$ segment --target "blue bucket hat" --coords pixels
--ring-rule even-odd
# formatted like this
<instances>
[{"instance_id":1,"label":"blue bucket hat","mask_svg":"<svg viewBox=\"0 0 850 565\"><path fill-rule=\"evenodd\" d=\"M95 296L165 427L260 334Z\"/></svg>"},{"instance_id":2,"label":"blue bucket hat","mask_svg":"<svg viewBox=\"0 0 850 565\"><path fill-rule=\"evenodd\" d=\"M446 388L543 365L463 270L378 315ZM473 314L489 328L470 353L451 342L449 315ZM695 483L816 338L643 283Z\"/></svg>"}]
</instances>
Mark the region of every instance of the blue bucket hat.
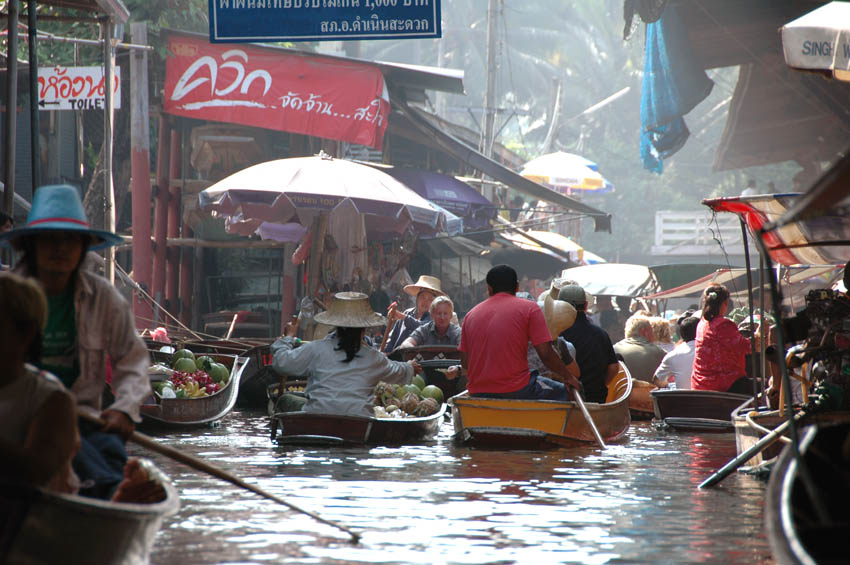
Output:
<instances>
[{"instance_id":1,"label":"blue bucket hat","mask_svg":"<svg viewBox=\"0 0 850 565\"><path fill-rule=\"evenodd\" d=\"M31 208L25 226L0 234L0 243L9 243L16 247L20 238L40 233L62 231L93 235L89 250L96 250L123 243L123 238L112 232L90 228L79 193L76 188L70 185L48 185L38 188L35 192Z\"/></svg>"}]
</instances>

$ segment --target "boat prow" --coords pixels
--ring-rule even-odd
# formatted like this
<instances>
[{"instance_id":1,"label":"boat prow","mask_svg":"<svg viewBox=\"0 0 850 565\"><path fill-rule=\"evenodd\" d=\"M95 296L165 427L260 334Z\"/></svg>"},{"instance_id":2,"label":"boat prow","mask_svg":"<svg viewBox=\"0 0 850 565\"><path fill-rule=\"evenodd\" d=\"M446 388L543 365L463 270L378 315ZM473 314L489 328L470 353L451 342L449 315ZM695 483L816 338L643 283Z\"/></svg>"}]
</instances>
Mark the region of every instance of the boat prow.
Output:
<instances>
[{"instance_id":1,"label":"boat prow","mask_svg":"<svg viewBox=\"0 0 850 565\"><path fill-rule=\"evenodd\" d=\"M465 392L449 399L456 441L464 444L485 447L524 449L536 449L591 444L597 441L577 403L547 400L534 400L473 397ZM624 365L620 362L620 372L609 387L607 402L600 404L587 402L585 405L601 436L606 442L616 442L624 437L630 424L629 399L632 392L632 379Z\"/></svg>"},{"instance_id":2,"label":"boat prow","mask_svg":"<svg viewBox=\"0 0 850 565\"><path fill-rule=\"evenodd\" d=\"M675 429L682 431L733 432L734 428L731 415L734 410L748 400L750 396L740 394L702 390L676 389L657 389L649 392L654 404L655 417Z\"/></svg>"},{"instance_id":3,"label":"boat prow","mask_svg":"<svg viewBox=\"0 0 850 565\"><path fill-rule=\"evenodd\" d=\"M150 504L113 502L74 495L54 493L27 485L0 483L0 563L66 563L79 560L89 563L147 563L157 533L165 517L176 513L179 508L179 497L175 488L163 473L155 473L167 494L162 501Z\"/></svg>"}]
</instances>

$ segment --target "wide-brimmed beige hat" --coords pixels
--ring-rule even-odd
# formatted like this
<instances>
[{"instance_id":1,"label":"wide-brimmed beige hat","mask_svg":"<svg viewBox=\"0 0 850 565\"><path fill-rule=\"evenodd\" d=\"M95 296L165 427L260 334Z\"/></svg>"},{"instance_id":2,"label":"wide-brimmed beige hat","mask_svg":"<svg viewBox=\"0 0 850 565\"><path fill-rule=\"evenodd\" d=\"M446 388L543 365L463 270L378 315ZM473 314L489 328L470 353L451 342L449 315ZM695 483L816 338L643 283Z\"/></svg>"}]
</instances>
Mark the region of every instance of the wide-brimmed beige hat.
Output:
<instances>
[{"instance_id":1,"label":"wide-brimmed beige hat","mask_svg":"<svg viewBox=\"0 0 850 565\"><path fill-rule=\"evenodd\" d=\"M388 321L384 316L373 311L366 294L355 292L339 292L334 295L329 304L327 310L313 316L316 322L330 326L345 327L358 327L362 328L385 325Z\"/></svg>"},{"instance_id":2,"label":"wide-brimmed beige hat","mask_svg":"<svg viewBox=\"0 0 850 565\"><path fill-rule=\"evenodd\" d=\"M416 296L423 290L428 290L436 294L437 296L446 294L441 289L441 280L435 277L426 275L421 275L416 283L410 285L406 285L403 289L406 293L412 296Z\"/></svg>"},{"instance_id":3,"label":"wide-brimmed beige hat","mask_svg":"<svg viewBox=\"0 0 850 565\"><path fill-rule=\"evenodd\" d=\"M552 339L556 340L561 333L573 325L577 316L577 312L573 305L565 301L553 299L551 292L545 295L543 307L543 313Z\"/></svg>"}]
</instances>

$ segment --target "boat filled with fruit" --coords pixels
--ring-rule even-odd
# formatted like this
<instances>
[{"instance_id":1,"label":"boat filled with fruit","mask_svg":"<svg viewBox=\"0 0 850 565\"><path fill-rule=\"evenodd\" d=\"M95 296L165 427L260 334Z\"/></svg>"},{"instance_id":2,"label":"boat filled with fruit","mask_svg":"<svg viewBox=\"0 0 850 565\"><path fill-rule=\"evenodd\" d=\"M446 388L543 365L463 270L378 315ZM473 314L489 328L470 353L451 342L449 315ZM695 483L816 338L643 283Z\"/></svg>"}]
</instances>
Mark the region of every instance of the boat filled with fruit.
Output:
<instances>
[{"instance_id":1,"label":"boat filled with fruit","mask_svg":"<svg viewBox=\"0 0 850 565\"><path fill-rule=\"evenodd\" d=\"M272 415L272 438L281 444L310 445L395 445L415 443L432 439L436 436L447 410L442 391L436 386L426 386L421 377L416 376L411 384L401 385L378 382L374 390L374 416L370 417L310 413L301 411L291 412L278 412Z\"/></svg>"},{"instance_id":2,"label":"boat filled with fruit","mask_svg":"<svg viewBox=\"0 0 850 565\"><path fill-rule=\"evenodd\" d=\"M141 408L144 425L182 426L213 425L219 422L234 406L238 395L240 378L248 362L247 358L235 355L219 354L197 355L185 347L172 353L161 351L152 356L156 363L149 368L149 376L151 380L152 396Z\"/></svg>"}]
</instances>

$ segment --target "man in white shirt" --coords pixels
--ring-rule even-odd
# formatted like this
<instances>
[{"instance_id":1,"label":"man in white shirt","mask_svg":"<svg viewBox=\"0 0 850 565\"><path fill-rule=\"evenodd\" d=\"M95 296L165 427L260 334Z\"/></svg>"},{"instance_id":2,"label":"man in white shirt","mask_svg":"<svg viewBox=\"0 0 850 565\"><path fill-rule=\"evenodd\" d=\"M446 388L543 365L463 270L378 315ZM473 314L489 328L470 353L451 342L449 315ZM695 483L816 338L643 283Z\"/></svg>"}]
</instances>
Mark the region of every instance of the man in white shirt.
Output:
<instances>
[{"instance_id":1,"label":"man in white shirt","mask_svg":"<svg viewBox=\"0 0 850 565\"><path fill-rule=\"evenodd\" d=\"M697 327L700 318L693 316L689 316L678 319L678 328L682 341L671 351L665 355L655 372L653 381L659 386L663 387L670 383L671 375L676 389L690 389L695 351L694 347Z\"/></svg>"}]
</instances>

